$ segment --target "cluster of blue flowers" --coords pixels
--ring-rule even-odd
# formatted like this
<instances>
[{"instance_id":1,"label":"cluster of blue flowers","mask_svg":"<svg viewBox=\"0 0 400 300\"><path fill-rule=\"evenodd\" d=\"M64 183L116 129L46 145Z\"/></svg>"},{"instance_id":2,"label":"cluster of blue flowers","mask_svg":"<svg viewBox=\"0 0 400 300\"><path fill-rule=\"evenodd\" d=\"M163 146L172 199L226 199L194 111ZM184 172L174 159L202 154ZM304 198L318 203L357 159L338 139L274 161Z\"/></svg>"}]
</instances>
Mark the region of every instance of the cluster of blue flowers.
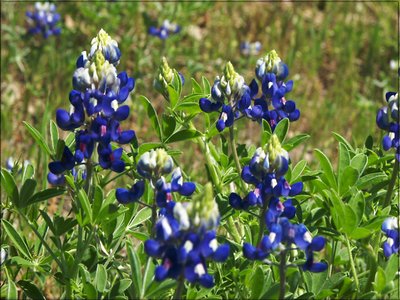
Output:
<instances>
[{"instance_id":1,"label":"cluster of blue flowers","mask_svg":"<svg viewBox=\"0 0 400 300\"><path fill-rule=\"evenodd\" d=\"M212 196L212 188L210 184L205 186L204 194L195 198L189 203L184 203L169 201L166 205L160 212L160 217L155 228L156 235L154 239L147 240L145 243L145 251L150 256L161 259L161 264L156 267L155 274L155 280L161 281L167 278L178 279L184 278L191 283L198 283L207 288L214 286L214 277L207 272L207 261L212 260L218 262L222 262L226 260L229 254L229 244L218 245L216 238L216 234L215 230L219 223L219 216L218 207Z\"/></svg>"},{"instance_id":2,"label":"cluster of blue flowers","mask_svg":"<svg viewBox=\"0 0 400 300\"><path fill-rule=\"evenodd\" d=\"M385 256L388 257L392 255L392 254L399 253L400 246L399 231L399 219L394 217L389 217L383 222L382 226L382 230L385 234L387 236L387 240L384 242L383 247L383 251Z\"/></svg>"},{"instance_id":3,"label":"cluster of blue flowers","mask_svg":"<svg viewBox=\"0 0 400 300\"><path fill-rule=\"evenodd\" d=\"M110 169L116 172L122 172L126 164L121 160L122 148L112 149L111 142L126 144L132 141L135 137L135 132L131 130L122 131L120 122L128 118L130 110L129 106L124 104L135 85L135 81L124 72L117 73L116 66L118 65L121 54L117 42L110 37L104 30L100 30L97 36L92 40L89 54L84 51L78 59L76 64L77 68L73 76L73 89L69 96L71 107L69 112L63 109L58 109L56 113L56 122L61 129L75 132L75 153L65 146L61 160L49 163L50 172L48 176L49 182L53 184L59 184L63 182L63 173L68 170L72 170L77 164L83 164L92 157L93 151L97 147L99 165L104 169Z\"/></svg>"},{"instance_id":4,"label":"cluster of blue flowers","mask_svg":"<svg viewBox=\"0 0 400 300\"><path fill-rule=\"evenodd\" d=\"M246 42L242 42L240 45L240 52L245 56L257 55L260 53L261 49L261 43L258 41L251 43L247 41Z\"/></svg>"},{"instance_id":5,"label":"cluster of blue flowers","mask_svg":"<svg viewBox=\"0 0 400 300\"><path fill-rule=\"evenodd\" d=\"M400 120L399 109L400 103L398 93L392 92L388 92L386 95L386 101L388 102L388 106L380 109L377 114L376 121L378 127L388 132L389 133L383 137L382 144L384 150L387 151L391 148L395 148L395 156L397 161L400 162Z\"/></svg>"},{"instance_id":6,"label":"cluster of blue flowers","mask_svg":"<svg viewBox=\"0 0 400 300\"><path fill-rule=\"evenodd\" d=\"M286 94L292 90L293 86L293 81L284 82L288 74L288 67L283 63L274 50L258 60L255 71L257 79L261 82L261 95L257 97L259 93L259 85L254 78L250 85L246 85L243 77L235 71L230 61L225 66L224 73L221 77L217 76L212 88L210 98L200 98L199 103L200 107L203 111L208 113L216 111L220 112L220 116L215 127L221 132L227 127L232 126L235 120L243 117L247 117L255 121L261 122L262 118L268 121L273 130L281 119L287 118L292 122L297 120L300 116L300 112L296 107L296 103L291 100L286 100Z\"/></svg>"},{"instance_id":7,"label":"cluster of blue flowers","mask_svg":"<svg viewBox=\"0 0 400 300\"><path fill-rule=\"evenodd\" d=\"M160 148L144 153L140 158L137 165L137 172L146 180L148 180L155 191L155 198L157 206L160 208L166 207L169 202L173 201L173 193L177 192L181 195L186 196L192 195L196 188L196 185L192 182L183 182L183 178L179 167L173 170L173 160L164 149ZM125 204L134 202L140 199L144 192L144 180L138 180L130 189L120 188L116 189L116 197L119 202ZM172 171L171 181L167 182L164 176L170 174Z\"/></svg>"},{"instance_id":8,"label":"cluster of blue flowers","mask_svg":"<svg viewBox=\"0 0 400 300\"><path fill-rule=\"evenodd\" d=\"M149 34L157 37L163 40L167 39L170 35L175 34L180 32L181 28L180 26L174 23L172 23L168 20L164 20L161 26L160 27L156 27L152 26L149 28Z\"/></svg>"},{"instance_id":9,"label":"cluster of blue flowers","mask_svg":"<svg viewBox=\"0 0 400 300\"><path fill-rule=\"evenodd\" d=\"M259 244L255 248L252 244L245 243L243 247L244 256L252 260L263 260L276 250L283 250L290 247L294 244L306 253L306 262L303 266L303 270L308 270L314 272L319 272L324 271L328 266L324 263L320 263L314 262L314 252L322 250L325 245L325 239L319 236L312 238L310 233L304 224L292 224L289 220L295 217L296 209L292 204L292 199L289 198L302 192L303 186L302 182L295 183L291 185L287 182L284 176L288 169L289 159L287 151L282 148L277 136L273 134L265 150L261 148L257 149L249 164L243 168L241 176L244 181L249 184L254 185L255 189L247 194L243 199L237 193L230 193L229 202L234 209L247 210L253 207L262 207L265 211L264 220L269 233L262 238ZM282 203L279 199L283 197L286 200ZM259 228L264 232L265 228Z\"/></svg>"},{"instance_id":10,"label":"cluster of blue flowers","mask_svg":"<svg viewBox=\"0 0 400 300\"><path fill-rule=\"evenodd\" d=\"M26 12L27 20L29 26L28 33L33 35L40 34L45 38L47 38L52 35L58 35L61 33L61 29L56 27L57 22L60 20L60 15L56 11L56 5L49 3L42 3L36 2L35 5L34 11L30 11Z\"/></svg>"},{"instance_id":11,"label":"cluster of blue flowers","mask_svg":"<svg viewBox=\"0 0 400 300\"><path fill-rule=\"evenodd\" d=\"M199 196L189 203L183 203L174 201L173 193L177 193L183 196L192 196L197 186L192 182L184 182L180 168L173 169L173 160L164 149L159 148L145 153L140 158L137 165L137 171L144 179L136 182L130 189L118 188L116 192L116 198L122 205L138 201L144 192L145 185L144 180L148 180L154 191L155 202L159 210L159 218L155 226L155 238L147 240L145 244L145 250L148 255L162 260L161 265L157 266L155 273L155 280L161 281L167 278L179 279L185 278L192 283L199 283L205 287L211 287L214 283L213 277L207 273L206 260L212 260L220 262L225 261L229 253L229 245L218 246L215 230L219 223L219 216L218 207L213 198L211 185L206 185L204 194ZM164 176L171 173L171 178L168 183Z\"/></svg>"}]
</instances>

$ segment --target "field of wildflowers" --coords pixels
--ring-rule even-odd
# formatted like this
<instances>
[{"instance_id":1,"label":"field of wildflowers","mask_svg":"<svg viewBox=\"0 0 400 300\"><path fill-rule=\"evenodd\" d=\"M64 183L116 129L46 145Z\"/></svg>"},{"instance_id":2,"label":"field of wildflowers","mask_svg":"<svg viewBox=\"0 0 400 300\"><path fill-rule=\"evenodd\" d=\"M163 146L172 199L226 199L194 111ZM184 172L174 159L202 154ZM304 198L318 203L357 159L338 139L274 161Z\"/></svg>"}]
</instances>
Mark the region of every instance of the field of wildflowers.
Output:
<instances>
[{"instance_id":1,"label":"field of wildflowers","mask_svg":"<svg viewBox=\"0 0 400 300\"><path fill-rule=\"evenodd\" d=\"M399 100L399 5L395 2L360 2L338 3L320 0L315 2L104 2L48 3L2 2L1 55L1 262L0 297L6 299L390 299L400 299L399 230L400 129Z\"/></svg>"}]
</instances>

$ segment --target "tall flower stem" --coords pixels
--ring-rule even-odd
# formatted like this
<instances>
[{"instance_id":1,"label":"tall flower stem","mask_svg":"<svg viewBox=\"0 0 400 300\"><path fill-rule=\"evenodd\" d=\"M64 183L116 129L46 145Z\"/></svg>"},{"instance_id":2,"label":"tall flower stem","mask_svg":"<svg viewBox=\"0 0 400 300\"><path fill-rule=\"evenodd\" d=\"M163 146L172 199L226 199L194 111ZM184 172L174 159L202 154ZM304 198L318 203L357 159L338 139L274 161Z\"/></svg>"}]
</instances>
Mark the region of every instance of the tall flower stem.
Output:
<instances>
[{"instance_id":1,"label":"tall flower stem","mask_svg":"<svg viewBox=\"0 0 400 300\"><path fill-rule=\"evenodd\" d=\"M269 201L269 199L267 199L264 203L264 204L260 212L259 219L259 224L260 224L258 236L257 241L257 245L260 243L264 232L265 222L265 213L268 207Z\"/></svg>"},{"instance_id":2,"label":"tall flower stem","mask_svg":"<svg viewBox=\"0 0 400 300\"><path fill-rule=\"evenodd\" d=\"M279 299L283 299L285 298L286 282L286 250L283 250L280 254L280 264L279 268L280 282L280 286Z\"/></svg>"},{"instance_id":3,"label":"tall flower stem","mask_svg":"<svg viewBox=\"0 0 400 300\"><path fill-rule=\"evenodd\" d=\"M89 195L91 187L91 184L93 172L93 165L91 159L88 159L86 165L87 173L86 180L85 184L84 189L89 199L90 199L90 195Z\"/></svg>"},{"instance_id":4,"label":"tall flower stem","mask_svg":"<svg viewBox=\"0 0 400 300\"><path fill-rule=\"evenodd\" d=\"M348 252L350 263L352 273L354 278L354 283L355 281L357 291L359 291L359 283L357 274L353 257L351 251L351 246L348 238L346 234L345 239L346 245Z\"/></svg>"},{"instance_id":5,"label":"tall flower stem","mask_svg":"<svg viewBox=\"0 0 400 300\"><path fill-rule=\"evenodd\" d=\"M184 277L182 276L180 276L177 283L177 287L174 294L173 299L182 299L182 295L184 287Z\"/></svg>"},{"instance_id":6,"label":"tall flower stem","mask_svg":"<svg viewBox=\"0 0 400 300\"><path fill-rule=\"evenodd\" d=\"M391 200L395 184L396 184L396 179L398 178L399 170L399 166L400 162L399 162L396 160L395 159L392 176L390 180L387 192L384 203L383 204L383 208L384 208L390 205Z\"/></svg>"},{"instance_id":7,"label":"tall flower stem","mask_svg":"<svg viewBox=\"0 0 400 300\"><path fill-rule=\"evenodd\" d=\"M230 127L229 128L229 137L230 145L233 156L238 174L240 175L242 171L239 159L236 148L236 144L234 134L234 130L232 126Z\"/></svg>"},{"instance_id":8,"label":"tall flower stem","mask_svg":"<svg viewBox=\"0 0 400 300\"><path fill-rule=\"evenodd\" d=\"M373 250L372 248L370 252L369 265L369 270L370 270L366 285L365 286L365 292L368 288L372 283L374 279L377 270L378 262L378 247L379 247L382 235L382 232L379 232L373 240L372 245L374 245ZM384 201L382 204L382 209L383 209L390 205L395 184L398 177L399 171L399 161L395 160L393 168L393 172L388 187L387 193Z\"/></svg>"}]
</instances>

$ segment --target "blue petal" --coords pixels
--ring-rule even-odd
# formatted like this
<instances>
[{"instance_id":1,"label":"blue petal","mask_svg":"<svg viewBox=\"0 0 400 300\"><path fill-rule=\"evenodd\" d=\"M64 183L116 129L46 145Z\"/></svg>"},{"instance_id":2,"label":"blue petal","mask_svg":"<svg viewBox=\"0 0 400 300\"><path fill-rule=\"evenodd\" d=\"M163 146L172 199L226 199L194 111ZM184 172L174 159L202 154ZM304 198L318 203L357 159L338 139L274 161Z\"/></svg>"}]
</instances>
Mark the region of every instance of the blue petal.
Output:
<instances>
[{"instance_id":1,"label":"blue petal","mask_svg":"<svg viewBox=\"0 0 400 300\"><path fill-rule=\"evenodd\" d=\"M320 251L324 248L325 244L325 238L324 238L321 236L317 236L315 237L314 237L310 246L310 248L314 251Z\"/></svg>"},{"instance_id":2,"label":"blue petal","mask_svg":"<svg viewBox=\"0 0 400 300\"><path fill-rule=\"evenodd\" d=\"M167 278L168 270L162 266L157 266L155 272L155 280L158 281L162 281L166 279Z\"/></svg>"},{"instance_id":3,"label":"blue petal","mask_svg":"<svg viewBox=\"0 0 400 300\"><path fill-rule=\"evenodd\" d=\"M241 209L241 205L242 201L241 197L237 194L235 193L231 193L229 196L229 202L231 206L235 209Z\"/></svg>"},{"instance_id":4,"label":"blue petal","mask_svg":"<svg viewBox=\"0 0 400 300\"><path fill-rule=\"evenodd\" d=\"M216 124L216 127L219 132L222 132L225 128L226 127L225 122L221 119L219 119Z\"/></svg>"},{"instance_id":5,"label":"blue petal","mask_svg":"<svg viewBox=\"0 0 400 300\"><path fill-rule=\"evenodd\" d=\"M250 244L246 243L244 243L243 248L243 253L245 257L251 260L254 260L256 256L256 248Z\"/></svg>"},{"instance_id":6,"label":"blue petal","mask_svg":"<svg viewBox=\"0 0 400 300\"><path fill-rule=\"evenodd\" d=\"M158 257L161 253L160 253L161 247L159 242L150 239L150 240L145 241L144 248L145 251L147 255L154 257Z\"/></svg>"},{"instance_id":7,"label":"blue petal","mask_svg":"<svg viewBox=\"0 0 400 300\"><path fill-rule=\"evenodd\" d=\"M123 204L127 204L133 202L131 192L127 190L122 188L117 188L116 191L116 198L118 201L119 202Z\"/></svg>"},{"instance_id":8,"label":"blue petal","mask_svg":"<svg viewBox=\"0 0 400 300\"><path fill-rule=\"evenodd\" d=\"M68 112L62 109L58 109L56 112L56 122L59 127L64 130L70 130L70 116Z\"/></svg>"},{"instance_id":9,"label":"blue petal","mask_svg":"<svg viewBox=\"0 0 400 300\"><path fill-rule=\"evenodd\" d=\"M56 162L50 162L48 166L51 173L58 175L62 173L66 170L63 164L59 161L54 161Z\"/></svg>"},{"instance_id":10,"label":"blue petal","mask_svg":"<svg viewBox=\"0 0 400 300\"><path fill-rule=\"evenodd\" d=\"M224 262L227 258L229 256L229 252L230 248L228 244L224 244L220 246L219 246L215 252L213 256L213 259L218 262Z\"/></svg>"},{"instance_id":11,"label":"blue petal","mask_svg":"<svg viewBox=\"0 0 400 300\"><path fill-rule=\"evenodd\" d=\"M196 188L196 185L192 182L186 182L182 184L182 185L179 189L179 193L184 196L188 196L192 195Z\"/></svg>"},{"instance_id":12,"label":"blue petal","mask_svg":"<svg viewBox=\"0 0 400 300\"><path fill-rule=\"evenodd\" d=\"M128 105L122 105L124 106L120 106L114 114L115 119L119 121L122 121L126 119L129 115L130 109Z\"/></svg>"},{"instance_id":13,"label":"blue petal","mask_svg":"<svg viewBox=\"0 0 400 300\"><path fill-rule=\"evenodd\" d=\"M135 131L132 130L122 131L118 139L118 143L122 144L126 144L130 142L135 136Z\"/></svg>"},{"instance_id":14,"label":"blue petal","mask_svg":"<svg viewBox=\"0 0 400 300\"><path fill-rule=\"evenodd\" d=\"M289 194L291 196L293 196L297 195L302 192L303 188L303 182L299 182L292 184L291 187Z\"/></svg>"},{"instance_id":15,"label":"blue petal","mask_svg":"<svg viewBox=\"0 0 400 300\"><path fill-rule=\"evenodd\" d=\"M199 283L206 288L210 288L214 286L214 279L211 275L207 274L205 274L201 276L199 280Z\"/></svg>"}]
</instances>

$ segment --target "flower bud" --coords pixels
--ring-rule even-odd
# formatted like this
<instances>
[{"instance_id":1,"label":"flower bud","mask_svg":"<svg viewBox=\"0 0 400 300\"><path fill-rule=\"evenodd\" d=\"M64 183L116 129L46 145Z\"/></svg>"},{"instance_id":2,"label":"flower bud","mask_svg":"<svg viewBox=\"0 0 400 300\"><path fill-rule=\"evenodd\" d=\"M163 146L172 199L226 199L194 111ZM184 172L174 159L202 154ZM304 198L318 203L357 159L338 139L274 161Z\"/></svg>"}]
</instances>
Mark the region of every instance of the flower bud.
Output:
<instances>
[{"instance_id":1,"label":"flower bud","mask_svg":"<svg viewBox=\"0 0 400 300\"><path fill-rule=\"evenodd\" d=\"M224 74L220 80L220 84L222 88L227 96L230 96L231 94L235 96L241 96L243 93L243 89L245 85L244 79L241 75L236 72L231 62L228 62L225 67L224 70Z\"/></svg>"},{"instance_id":2,"label":"flower bud","mask_svg":"<svg viewBox=\"0 0 400 300\"><path fill-rule=\"evenodd\" d=\"M388 98L388 104L391 118L396 122L399 122L399 107L400 103L399 100L398 93L392 93Z\"/></svg>"},{"instance_id":3,"label":"flower bud","mask_svg":"<svg viewBox=\"0 0 400 300\"><path fill-rule=\"evenodd\" d=\"M104 58L112 64L117 65L120 59L121 53L118 47L118 43L114 40L102 29L101 29L96 37L92 39L91 44L91 48L89 56L89 59L92 59L97 53L101 53Z\"/></svg>"},{"instance_id":4,"label":"flower bud","mask_svg":"<svg viewBox=\"0 0 400 300\"><path fill-rule=\"evenodd\" d=\"M171 172L173 167L173 161L171 157L167 153L164 149L160 148L154 150L153 148L152 150L143 154L139 160L137 168L139 174L148 179L153 178L160 178L163 174L167 174Z\"/></svg>"},{"instance_id":5,"label":"flower bud","mask_svg":"<svg viewBox=\"0 0 400 300\"><path fill-rule=\"evenodd\" d=\"M154 81L153 85L157 91L164 95L168 95L168 91L167 89L169 84L172 84L175 76L174 71L168 64L166 57L162 57L161 65L159 67L159 71Z\"/></svg>"},{"instance_id":6,"label":"flower bud","mask_svg":"<svg viewBox=\"0 0 400 300\"><path fill-rule=\"evenodd\" d=\"M268 73L274 73L278 78L279 79L284 79L288 74L288 70L287 66L283 63L275 50L271 50L273 51L268 52L266 56L257 60L255 72L258 79L262 80L263 76Z\"/></svg>"},{"instance_id":7,"label":"flower bud","mask_svg":"<svg viewBox=\"0 0 400 300\"><path fill-rule=\"evenodd\" d=\"M267 150L270 168L271 171L275 171L277 175L277 176L281 176L285 174L288 169L289 156L287 150L283 149L278 138L276 134L273 134L270 139L269 143L266 146L266 150Z\"/></svg>"},{"instance_id":8,"label":"flower bud","mask_svg":"<svg viewBox=\"0 0 400 300\"><path fill-rule=\"evenodd\" d=\"M215 201L212 190L212 185L209 183L204 186L204 190L202 194L196 196L187 206L187 211L193 226L200 227L204 227L204 229L209 230L216 228L218 226L220 217L217 203Z\"/></svg>"}]
</instances>

